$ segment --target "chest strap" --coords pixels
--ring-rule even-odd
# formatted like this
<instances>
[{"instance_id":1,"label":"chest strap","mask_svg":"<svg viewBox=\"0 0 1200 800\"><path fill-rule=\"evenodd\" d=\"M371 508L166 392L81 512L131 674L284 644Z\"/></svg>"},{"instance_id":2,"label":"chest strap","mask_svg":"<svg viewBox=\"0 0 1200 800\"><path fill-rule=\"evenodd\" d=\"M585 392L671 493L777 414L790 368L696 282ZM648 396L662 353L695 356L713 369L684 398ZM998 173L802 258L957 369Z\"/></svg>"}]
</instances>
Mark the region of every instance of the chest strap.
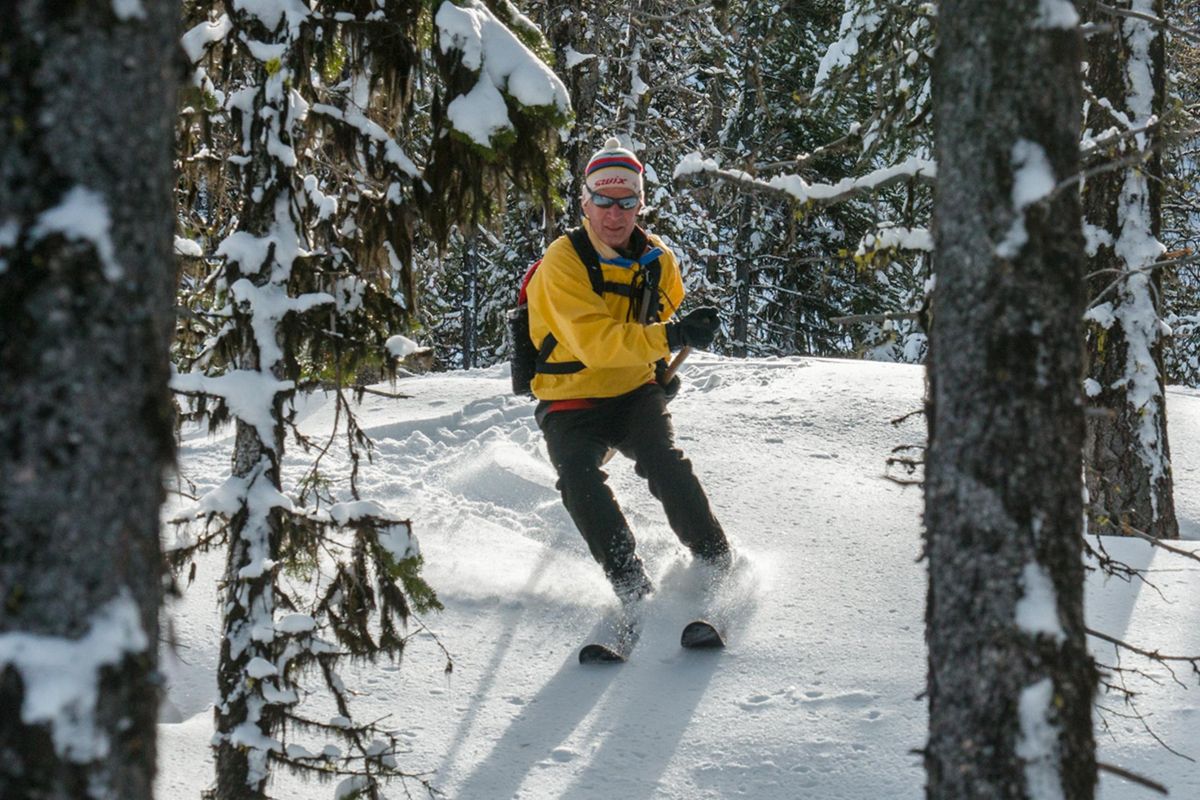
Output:
<instances>
[{"instance_id":1,"label":"chest strap","mask_svg":"<svg viewBox=\"0 0 1200 800\"><path fill-rule=\"evenodd\" d=\"M644 283L635 288L632 284L605 281L599 255L592 244L585 228L579 227L568 231L567 236L586 268L593 291L602 296L607 292L630 298L631 302L639 299L636 294L647 289L650 295L657 301L658 281L661 271L661 265L657 256L645 268ZM549 358L558 342L551 331L545 337L539 349L534 371L543 374L572 374L582 370L587 366L581 361L548 362ZM657 309L648 309L656 315Z\"/></svg>"}]
</instances>

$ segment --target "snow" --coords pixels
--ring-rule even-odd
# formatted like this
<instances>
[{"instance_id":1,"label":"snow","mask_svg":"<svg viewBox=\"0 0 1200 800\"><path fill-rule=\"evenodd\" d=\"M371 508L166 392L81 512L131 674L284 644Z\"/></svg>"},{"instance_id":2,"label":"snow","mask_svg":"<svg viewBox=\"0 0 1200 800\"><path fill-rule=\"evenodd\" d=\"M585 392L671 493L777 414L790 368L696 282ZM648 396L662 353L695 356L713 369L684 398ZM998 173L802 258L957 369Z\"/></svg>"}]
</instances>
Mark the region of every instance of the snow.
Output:
<instances>
[{"instance_id":1,"label":"snow","mask_svg":"<svg viewBox=\"0 0 1200 800\"><path fill-rule=\"evenodd\" d=\"M176 235L174 238L174 253L187 257L199 257L203 256L203 250L201 244L193 240L187 239Z\"/></svg>"},{"instance_id":2,"label":"snow","mask_svg":"<svg viewBox=\"0 0 1200 800\"><path fill-rule=\"evenodd\" d=\"M432 771L433 784L455 800L605 800L609 798L813 800L923 799L922 759L910 751L926 744L924 609L920 490L885 479L885 462L896 445L922 441L920 417L890 422L922 407L924 372L916 366L802 358L734 360L695 352L682 367L684 388L671 407L678 437L741 555L740 579L728 600L733 623L725 652L681 651L679 631L704 603L705 577L684 554L632 464L619 455L606 468L660 590L647 606L645 631L630 662L617 668L582 668L577 649L616 602L561 505L530 402L511 396L506 368L415 376L398 382L399 401L367 394L357 409L363 429L377 443L373 459L359 463L358 494L413 522L425 559L424 573L447 609L423 618L453 656L453 673L429 633L415 634L401 664L348 664L342 672L359 719L383 719L403 744L397 761L411 771ZM181 649L162 658L175 722L160 724L158 796L162 800L195 800L213 778L209 745L219 643L221 553L199 560L196 580L170 612ZM1087 625L1132 643L1174 654L1200 654L1200 565L1133 539L1104 539L1109 554L1149 572L1155 587L1089 573ZM1176 685L1162 667L1125 653L1121 663L1148 673L1126 676L1151 727L1169 744L1195 758L1200 692L1185 666ZM1109 733L1099 733L1100 759L1166 783L1175 797L1200 797L1200 770L1162 749L1135 720L1109 716ZM1200 392L1173 388L1168 392L1178 511L1188 550L1200 550ZM185 430L180 447L181 468L200 494L225 483L233 431L210 435L197 426ZM1050 770L1054 753L1047 748L1052 692L1035 682L1021 699L1023 756L1029 770ZM327 432L336 410L331 397L297 398L296 422L309 436ZM280 771L272 779L272 796L328 800L335 785L304 782ZM1039 576L1026 577L1023 602L1033 628L1048 627L1051 602ZM1099 800L1143 800L1145 790L1108 773L1100 775ZM285 481L295 482L310 462L296 449L284 462ZM321 464L330 478L349 468L335 448ZM308 753L323 753L328 740L288 736ZM1093 652L1102 663L1117 663L1112 646L1093 639ZM1107 696L1102 704L1126 712L1118 698ZM337 499L354 502L342 480ZM340 713L330 702L318 720Z\"/></svg>"},{"instance_id":3,"label":"snow","mask_svg":"<svg viewBox=\"0 0 1200 800\"><path fill-rule=\"evenodd\" d=\"M1022 573L1022 585L1023 593L1016 605L1016 621L1018 628L1032 635L1046 635L1060 643L1065 642L1065 634L1061 627L1058 617L1056 595L1050 575L1040 564L1030 563L1025 566Z\"/></svg>"},{"instance_id":4,"label":"snow","mask_svg":"<svg viewBox=\"0 0 1200 800\"><path fill-rule=\"evenodd\" d=\"M900 176L933 178L936 174L936 165L929 160L914 156L900 163L876 170L864 176L856 178L845 178L834 184L809 184L798 175L780 175L766 182L769 187L781 189L790 193L802 202L812 199L817 200L832 200L853 191L873 189L888 181Z\"/></svg>"},{"instance_id":5,"label":"snow","mask_svg":"<svg viewBox=\"0 0 1200 800\"><path fill-rule=\"evenodd\" d=\"M100 260L103 274L111 283L120 280L124 274L123 268L116 260L114 245L111 236L111 220L107 203L102 194L82 186L76 186L67 192L58 205L41 213L30 232L32 239L36 241L56 234L72 241L87 241L93 245Z\"/></svg>"},{"instance_id":6,"label":"snow","mask_svg":"<svg viewBox=\"0 0 1200 800\"><path fill-rule=\"evenodd\" d=\"M697 174L706 171L715 171L720 169L719 164L715 159L706 159L698 152L693 152L685 155L676 167L673 173L673 178L678 178L686 175Z\"/></svg>"},{"instance_id":7,"label":"snow","mask_svg":"<svg viewBox=\"0 0 1200 800\"><path fill-rule=\"evenodd\" d=\"M1033 28L1038 29L1070 29L1076 27L1079 23L1080 18L1071 0L1040 0L1037 15L1034 20Z\"/></svg>"},{"instance_id":8,"label":"snow","mask_svg":"<svg viewBox=\"0 0 1200 800\"><path fill-rule=\"evenodd\" d=\"M454 99L447 108L447 115L455 129L465 134L478 144L490 148L493 135L512 129L502 91L525 107L551 107L564 114L570 109L569 95L562 81L531 51L479 0L464 0L460 6L448 0L440 6L435 18L441 52L460 51L463 65L471 70L480 72L480 78L471 91Z\"/></svg>"},{"instance_id":9,"label":"snow","mask_svg":"<svg viewBox=\"0 0 1200 800\"><path fill-rule=\"evenodd\" d=\"M345 800L362 796L359 793L371 786L371 780L364 776L351 776L340 781L335 790L334 796L335 800Z\"/></svg>"},{"instance_id":10,"label":"snow","mask_svg":"<svg viewBox=\"0 0 1200 800\"><path fill-rule=\"evenodd\" d=\"M286 43L267 43L247 38L243 42L247 48L252 57L260 62L265 63L275 60L281 60L287 52L289 45Z\"/></svg>"},{"instance_id":11,"label":"snow","mask_svg":"<svg viewBox=\"0 0 1200 800\"><path fill-rule=\"evenodd\" d=\"M492 138L506 131L512 130L513 126L508 116L505 99L497 87L489 81L480 79L469 92L454 99L447 108L447 116L456 130L467 135L471 140L484 147L491 147Z\"/></svg>"},{"instance_id":12,"label":"snow","mask_svg":"<svg viewBox=\"0 0 1200 800\"><path fill-rule=\"evenodd\" d=\"M394 525L378 530L377 539L381 547L388 552L396 563L402 562L406 559L420 555L419 543L417 539L409 533L407 526Z\"/></svg>"},{"instance_id":13,"label":"snow","mask_svg":"<svg viewBox=\"0 0 1200 800\"><path fill-rule=\"evenodd\" d=\"M232 22L227 14L223 14L214 21L206 21L198 24L186 32L181 38L182 45L191 63L198 63L203 56L205 51L211 44L222 41L232 29Z\"/></svg>"},{"instance_id":14,"label":"snow","mask_svg":"<svg viewBox=\"0 0 1200 800\"><path fill-rule=\"evenodd\" d=\"M267 30L274 31L285 17L290 30L294 33L299 27L312 13L302 0L233 0L233 8L245 12L261 21Z\"/></svg>"},{"instance_id":15,"label":"snow","mask_svg":"<svg viewBox=\"0 0 1200 800\"><path fill-rule=\"evenodd\" d=\"M421 349L420 345L416 342L402 335L395 335L386 339L385 347L392 356L398 359L401 359L416 352Z\"/></svg>"},{"instance_id":16,"label":"snow","mask_svg":"<svg viewBox=\"0 0 1200 800\"><path fill-rule=\"evenodd\" d=\"M385 519L400 520L395 515L391 514L381 505L374 501L353 501L355 502L338 503L330 506L328 510L331 517L339 526L344 526L357 519L367 517L377 517Z\"/></svg>"},{"instance_id":17,"label":"snow","mask_svg":"<svg viewBox=\"0 0 1200 800\"><path fill-rule=\"evenodd\" d=\"M311 112L340 120L356 128L361 133L382 146L384 158L405 173L415 178L420 177L420 171L398 143L386 131L382 126L366 117L360 108L351 107L344 110L330 105L317 103L312 106Z\"/></svg>"},{"instance_id":18,"label":"snow","mask_svg":"<svg viewBox=\"0 0 1200 800\"><path fill-rule=\"evenodd\" d=\"M1114 313L1114 308L1112 302L1105 302L1096 305L1090 308L1085 312L1084 317L1085 321L1094 322L1102 328L1106 330L1110 329L1116 320Z\"/></svg>"},{"instance_id":19,"label":"snow","mask_svg":"<svg viewBox=\"0 0 1200 800\"><path fill-rule=\"evenodd\" d=\"M1165 478L1169 465L1166 442L1162 441L1159 410L1162 402L1157 361L1154 351L1162 334L1154 299L1156 292L1148 269L1166 249L1153 235L1149 206L1149 186L1147 176L1140 169L1127 169L1116 211L1119 231L1113 250L1129 272L1118 289L1119 299L1113 312L1127 343L1127 359L1121 384L1125 390L1125 399L1139 420L1136 432L1140 446L1139 456L1148 467L1154 485ZM1144 127L1153 116L1152 44L1156 31L1145 19L1127 18L1122 21L1122 32L1130 51L1126 63L1127 104L1134 127ZM1153 15L1155 9L1151 0L1137 0L1131 4L1131 11ZM1136 146L1143 151L1149 146L1145 129L1135 135ZM1158 517L1157 496L1151 491L1152 513Z\"/></svg>"},{"instance_id":20,"label":"snow","mask_svg":"<svg viewBox=\"0 0 1200 800\"><path fill-rule=\"evenodd\" d=\"M894 249L933 252L933 241L931 232L924 228L911 228L900 226L882 228L866 235L860 242L854 255L859 257L872 253Z\"/></svg>"},{"instance_id":21,"label":"snow","mask_svg":"<svg viewBox=\"0 0 1200 800\"><path fill-rule=\"evenodd\" d=\"M882 21L882 17L875 11L871 4L863 3L862 5L854 4L843 14L837 39L827 49L820 62L814 82L814 94L822 88L830 75L835 71L849 66L859 50L859 37L874 32Z\"/></svg>"},{"instance_id":22,"label":"snow","mask_svg":"<svg viewBox=\"0 0 1200 800\"><path fill-rule=\"evenodd\" d=\"M1025 212L1027 208L1049 195L1056 185L1054 174L1044 149L1038 144L1029 140L1019 139L1012 147L1013 183L1011 193L1014 210L1014 219L1004 239L996 246L995 251L1000 258L1014 259L1028 240L1028 233L1025 226Z\"/></svg>"},{"instance_id":23,"label":"snow","mask_svg":"<svg viewBox=\"0 0 1200 800\"><path fill-rule=\"evenodd\" d=\"M802 176L795 174L780 175L764 181L744 171L733 169L722 169L716 159L704 158L698 151L685 155L675 167L673 178L708 172L716 172L743 183L787 193L800 202L818 201L831 202L856 192L873 190L899 178L920 178L931 179L936 177L936 165L933 161L915 156L893 165L875 170L863 176L845 178L833 184L809 184Z\"/></svg>"},{"instance_id":24,"label":"snow","mask_svg":"<svg viewBox=\"0 0 1200 800\"><path fill-rule=\"evenodd\" d=\"M190 393L204 393L224 400L233 414L247 424L255 428L264 447L272 448L274 440L274 420L272 414L272 406L275 394L291 390L294 386L293 382L274 379L271 375L254 370L233 370L220 376L208 377L200 373L173 374L169 386L177 392Z\"/></svg>"},{"instance_id":25,"label":"snow","mask_svg":"<svg viewBox=\"0 0 1200 800\"><path fill-rule=\"evenodd\" d=\"M18 223L15 219L9 219L0 224L0 275L7 271L8 267L8 259L3 257L3 251L14 246L18 242L20 234L20 227Z\"/></svg>"},{"instance_id":26,"label":"snow","mask_svg":"<svg viewBox=\"0 0 1200 800\"><path fill-rule=\"evenodd\" d=\"M312 293L290 296L285 287L273 283L259 287L247 278L240 278L229 287L231 296L238 302L247 305L251 314L251 324L258 349L260 362L264 369L270 369L284 357L279 343L278 324L288 313L302 313L322 305L335 303L335 298L327 293Z\"/></svg>"},{"instance_id":27,"label":"snow","mask_svg":"<svg viewBox=\"0 0 1200 800\"><path fill-rule=\"evenodd\" d=\"M22 721L28 725L48 724L56 753L62 758L82 764L103 758L109 753L109 743L104 734L94 727L101 669L118 666L126 655L135 655L146 650L149 640L143 628L137 604L126 589L95 612L84 635L76 639L18 632L0 633L0 670L11 667L19 674L23 685Z\"/></svg>"},{"instance_id":28,"label":"snow","mask_svg":"<svg viewBox=\"0 0 1200 800\"><path fill-rule=\"evenodd\" d=\"M1112 235L1108 231L1101 227L1085 222L1084 221L1083 230L1085 238L1085 251L1089 258L1096 256L1102 246L1113 246L1114 242Z\"/></svg>"},{"instance_id":29,"label":"snow","mask_svg":"<svg viewBox=\"0 0 1200 800\"><path fill-rule=\"evenodd\" d=\"M278 669L267 660L260 657L255 657L248 662L246 669L246 673L252 678L260 680L266 677L278 674Z\"/></svg>"},{"instance_id":30,"label":"snow","mask_svg":"<svg viewBox=\"0 0 1200 800\"><path fill-rule=\"evenodd\" d=\"M146 11L142 4L141 0L112 0L112 5L114 13L119 20L126 21L133 19L145 19L146 15Z\"/></svg>"},{"instance_id":31,"label":"snow","mask_svg":"<svg viewBox=\"0 0 1200 800\"><path fill-rule=\"evenodd\" d=\"M312 632L316 627L316 622L312 616L304 614L289 614L280 619L275 625L275 629L282 633L295 634Z\"/></svg>"},{"instance_id":32,"label":"snow","mask_svg":"<svg viewBox=\"0 0 1200 800\"><path fill-rule=\"evenodd\" d=\"M1024 770L1029 800L1060 800L1064 797L1060 777L1060 758L1058 744L1058 732L1052 721L1054 704L1054 687L1050 678L1044 678L1023 690L1018 701L1018 711L1020 722L1020 734L1016 746L1016 753L1025 763Z\"/></svg>"},{"instance_id":33,"label":"snow","mask_svg":"<svg viewBox=\"0 0 1200 800\"><path fill-rule=\"evenodd\" d=\"M305 191L313 205L318 211L317 221L320 222L333 217L337 214L338 201L336 196L324 194L319 187L319 179L314 175L306 175L303 181Z\"/></svg>"},{"instance_id":34,"label":"snow","mask_svg":"<svg viewBox=\"0 0 1200 800\"><path fill-rule=\"evenodd\" d=\"M596 57L595 54L583 53L575 50L572 46L568 45L564 52L566 60L565 66L569 70L591 59Z\"/></svg>"}]
</instances>

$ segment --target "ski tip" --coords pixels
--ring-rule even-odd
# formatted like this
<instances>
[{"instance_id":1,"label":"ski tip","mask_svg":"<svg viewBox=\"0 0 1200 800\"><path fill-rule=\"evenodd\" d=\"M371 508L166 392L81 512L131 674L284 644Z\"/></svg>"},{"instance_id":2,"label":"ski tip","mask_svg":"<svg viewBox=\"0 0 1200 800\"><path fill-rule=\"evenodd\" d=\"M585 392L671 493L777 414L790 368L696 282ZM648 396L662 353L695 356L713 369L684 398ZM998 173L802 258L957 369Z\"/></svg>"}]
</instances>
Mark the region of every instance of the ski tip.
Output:
<instances>
[{"instance_id":1,"label":"ski tip","mask_svg":"<svg viewBox=\"0 0 1200 800\"><path fill-rule=\"evenodd\" d=\"M624 663L628 660L626 656L606 646L599 644L588 644L581 649L579 655L579 663L584 665L593 664L615 664Z\"/></svg>"},{"instance_id":2,"label":"ski tip","mask_svg":"<svg viewBox=\"0 0 1200 800\"><path fill-rule=\"evenodd\" d=\"M716 649L725 647L724 638L714 625L704 620L698 620L690 623L684 628L681 637L681 646L690 649Z\"/></svg>"}]
</instances>

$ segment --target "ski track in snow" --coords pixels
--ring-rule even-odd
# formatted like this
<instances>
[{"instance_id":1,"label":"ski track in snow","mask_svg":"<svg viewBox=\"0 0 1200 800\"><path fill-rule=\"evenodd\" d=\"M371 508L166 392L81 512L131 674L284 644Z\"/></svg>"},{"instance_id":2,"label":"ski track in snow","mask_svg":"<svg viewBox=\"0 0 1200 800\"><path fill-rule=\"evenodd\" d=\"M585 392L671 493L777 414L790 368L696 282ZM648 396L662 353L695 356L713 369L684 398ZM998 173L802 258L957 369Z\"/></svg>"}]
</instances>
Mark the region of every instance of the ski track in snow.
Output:
<instances>
[{"instance_id":1,"label":"ski track in snow","mask_svg":"<svg viewBox=\"0 0 1200 800\"><path fill-rule=\"evenodd\" d=\"M344 668L346 683L361 690L354 709L366 720L386 715L407 747L401 762L412 771L435 770L434 784L448 797L466 800L505 798L755 798L760 800L922 798L924 775L916 749L925 741L923 616L925 577L920 555L921 491L885 479L892 447L923 441L922 417L894 421L921 408L921 368L823 359L724 359L697 353L683 368L684 391L672 405L678 441L692 461L740 555L735 575L716 597L668 528L662 511L628 461L618 456L606 469L660 591L648 602L644 631L629 663L616 667L580 667L579 649L616 602L561 504L529 401L509 396L504 368L402 380L394 387L412 400L366 396L356 411L376 450L360 467L359 494L411 519L426 560L425 574L447 608L425 620L454 656L454 672L443 676L444 658L425 633L410 643L402 668L385 663ZM212 778L208 742L219 629L215 588L222 559L210 555L173 616L181 650L164 656L171 691L161 727L159 798L195 797ZM191 432L183 440L180 462L200 493L227 475L231 437ZM704 611L730 621L728 649L716 652L683 651L677 642L682 625ZM1162 752L1128 728L1104 758L1164 780ZM1129 602L1099 602L1088 612L1120 634L1149 614ZM331 406L318 396L299 402L297 420L322 442L334 416ZM273 796L329 797L333 789L277 774ZM1154 704L1172 731L1196 723L1196 701ZM1200 415L1198 399L1173 392L1172 423L1175 437ZM1165 649L1200 651L1193 611L1190 638L1165 621ZM1105 776L1099 796L1105 800L1139 796L1123 782ZM310 463L290 441L286 475L294 482ZM1184 569L1160 584L1196 593L1196 571ZM1176 785L1176 796L1200 795L1200 779L1189 772ZM329 476L349 474L335 447L323 466ZM1181 503L1180 517L1200 521L1200 509ZM1120 597L1155 600L1131 586ZM1181 463L1178 473L1193 481L1195 467ZM1175 447L1177 463L1186 462L1187 447Z\"/></svg>"}]
</instances>

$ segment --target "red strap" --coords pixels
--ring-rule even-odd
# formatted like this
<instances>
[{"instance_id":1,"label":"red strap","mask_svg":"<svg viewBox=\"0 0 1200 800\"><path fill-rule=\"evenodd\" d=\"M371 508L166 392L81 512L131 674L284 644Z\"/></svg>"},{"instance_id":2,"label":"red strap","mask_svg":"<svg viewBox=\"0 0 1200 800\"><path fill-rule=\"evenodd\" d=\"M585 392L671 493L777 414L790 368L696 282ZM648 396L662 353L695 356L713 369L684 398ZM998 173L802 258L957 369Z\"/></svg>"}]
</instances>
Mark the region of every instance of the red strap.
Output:
<instances>
[{"instance_id":1,"label":"red strap","mask_svg":"<svg viewBox=\"0 0 1200 800\"><path fill-rule=\"evenodd\" d=\"M529 267L520 284L518 299L518 305L523 305L527 303L527 286L536 271L543 260L539 259Z\"/></svg>"},{"instance_id":2,"label":"red strap","mask_svg":"<svg viewBox=\"0 0 1200 800\"><path fill-rule=\"evenodd\" d=\"M576 410L581 410L591 408L596 405L594 400L586 398L577 398L573 399L568 399L551 401L545 410L548 413L559 411Z\"/></svg>"}]
</instances>

